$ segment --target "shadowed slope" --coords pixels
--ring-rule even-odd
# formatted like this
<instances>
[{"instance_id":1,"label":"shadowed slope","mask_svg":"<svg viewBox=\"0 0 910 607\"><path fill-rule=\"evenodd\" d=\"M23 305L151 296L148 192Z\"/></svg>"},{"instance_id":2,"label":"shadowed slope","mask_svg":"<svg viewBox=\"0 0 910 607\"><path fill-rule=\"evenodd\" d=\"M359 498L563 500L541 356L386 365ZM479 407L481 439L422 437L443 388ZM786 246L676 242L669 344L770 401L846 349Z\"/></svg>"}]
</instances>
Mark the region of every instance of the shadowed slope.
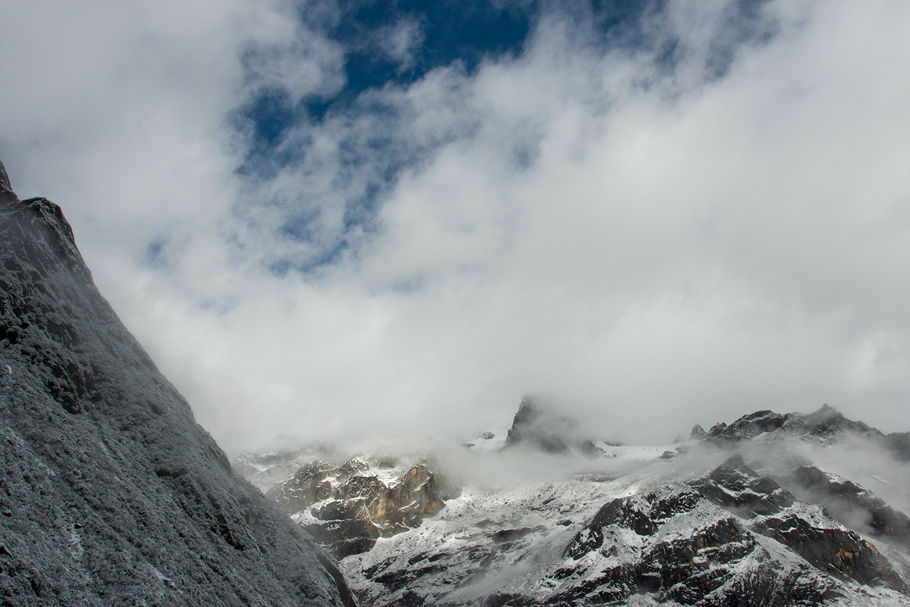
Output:
<instances>
[{"instance_id":1,"label":"shadowed slope","mask_svg":"<svg viewBox=\"0 0 910 607\"><path fill-rule=\"evenodd\" d=\"M339 605L352 602L340 574L291 521L249 484L234 475L224 454L206 432L195 423L190 408L122 324L95 287L59 207L43 198L18 201L0 164L0 596L4 605L111 605L115 604L208 605Z\"/></svg>"}]
</instances>

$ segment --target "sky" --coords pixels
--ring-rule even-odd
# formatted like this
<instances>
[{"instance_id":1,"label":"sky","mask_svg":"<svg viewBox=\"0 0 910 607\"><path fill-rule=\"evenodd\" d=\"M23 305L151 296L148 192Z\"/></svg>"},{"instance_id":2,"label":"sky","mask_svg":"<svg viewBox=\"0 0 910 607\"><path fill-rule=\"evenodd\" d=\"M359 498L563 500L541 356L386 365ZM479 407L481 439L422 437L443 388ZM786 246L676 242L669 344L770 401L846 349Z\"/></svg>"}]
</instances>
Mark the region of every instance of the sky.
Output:
<instances>
[{"instance_id":1,"label":"sky","mask_svg":"<svg viewBox=\"0 0 910 607\"><path fill-rule=\"evenodd\" d=\"M737 2L259 0L136 3L3 0L0 4L0 156L20 197L46 196L62 206L100 289L167 376L190 401L197 419L229 453L258 448L281 436L307 441L465 439L509 424L523 394L542 394L600 436L631 442L665 443L697 423L707 426L759 409L810 411L825 403L887 431L910 431L910 77L910 2L797 1Z\"/></svg>"}]
</instances>

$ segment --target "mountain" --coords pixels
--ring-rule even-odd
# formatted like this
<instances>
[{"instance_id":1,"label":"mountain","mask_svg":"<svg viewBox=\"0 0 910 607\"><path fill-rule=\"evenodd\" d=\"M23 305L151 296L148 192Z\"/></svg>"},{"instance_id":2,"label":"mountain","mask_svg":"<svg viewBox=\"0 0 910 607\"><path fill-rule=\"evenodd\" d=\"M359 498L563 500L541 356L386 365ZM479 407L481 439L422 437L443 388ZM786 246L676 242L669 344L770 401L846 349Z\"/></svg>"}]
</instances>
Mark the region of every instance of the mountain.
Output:
<instances>
[{"instance_id":1,"label":"mountain","mask_svg":"<svg viewBox=\"0 0 910 607\"><path fill-rule=\"evenodd\" d=\"M422 520L442 509L445 500L457 497L458 490L432 470L428 461L386 457L377 458L353 457L341 465L315 460L299 468L291 478L279 483L267 491L267 496L273 499L304 528L339 558L371 550L380 537L390 537L419 526Z\"/></svg>"},{"instance_id":2,"label":"mountain","mask_svg":"<svg viewBox=\"0 0 910 607\"><path fill-rule=\"evenodd\" d=\"M585 434L577 419L562 413L551 403L537 396L524 396L521 401L510 427L505 433L486 432L465 445L472 449L487 450L503 448L536 451L559 455L578 455L597 456L609 453L613 444Z\"/></svg>"},{"instance_id":3,"label":"mountain","mask_svg":"<svg viewBox=\"0 0 910 607\"><path fill-rule=\"evenodd\" d=\"M557 454L570 452L577 443L582 443L576 438L579 432L576 420L571 417L560 414L550 406L541 402L539 398L527 396L522 399L507 435L505 447L523 447L542 450L549 453Z\"/></svg>"},{"instance_id":4,"label":"mountain","mask_svg":"<svg viewBox=\"0 0 910 607\"><path fill-rule=\"evenodd\" d=\"M741 417L729 425L719 422L706 432L698 425L692 430L692 438L712 441L716 443L734 443L755 438L763 434L797 436L819 440L836 439L847 433L868 438L891 450L896 457L903 461L910 461L910 433L898 433L886 434L860 421L851 420L829 405L825 404L819 409L809 414L791 413L783 414L768 410L758 411Z\"/></svg>"},{"instance_id":5,"label":"mountain","mask_svg":"<svg viewBox=\"0 0 910 607\"><path fill-rule=\"evenodd\" d=\"M20 201L14 194L5 170L0 164L0 601L5 605L353 605L351 596L338 569L279 508L233 472L225 455L207 433L195 423L189 405L158 370L95 287L75 243L73 233L58 206L41 197Z\"/></svg>"},{"instance_id":6,"label":"mountain","mask_svg":"<svg viewBox=\"0 0 910 607\"><path fill-rule=\"evenodd\" d=\"M696 605L704 607L819 605L910 605L910 535L908 467L892 437L827 407L810 414L759 411L697 433L692 440L656 447L610 445L578 436L579 424L532 399L524 399L509 430L484 433L459 452L427 462L427 474L459 480L460 489L442 497L443 506L393 533L372 532L381 538L340 555L340 567L361 603L382 606ZM267 493L285 504L296 490L303 499L288 509L303 526L311 526L325 508L336 514L356 509L378 496L345 490L353 478L357 487L394 484L399 473L381 467L377 458L361 457L346 477L335 468L304 463L292 478L275 482ZM317 535L328 546L336 546L341 535ZM260 471L280 470L280 462L272 457ZM337 531L351 519L342 515L333 520ZM316 490L323 481L333 487Z\"/></svg>"}]
</instances>

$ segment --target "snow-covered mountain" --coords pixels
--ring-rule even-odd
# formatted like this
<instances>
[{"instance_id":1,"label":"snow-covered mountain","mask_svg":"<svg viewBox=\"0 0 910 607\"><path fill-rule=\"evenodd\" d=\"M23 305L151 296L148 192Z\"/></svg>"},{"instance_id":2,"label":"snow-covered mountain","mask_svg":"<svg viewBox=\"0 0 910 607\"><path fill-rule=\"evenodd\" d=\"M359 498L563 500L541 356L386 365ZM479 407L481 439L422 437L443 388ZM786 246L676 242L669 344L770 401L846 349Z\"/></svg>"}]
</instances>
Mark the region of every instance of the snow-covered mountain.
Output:
<instances>
[{"instance_id":1,"label":"snow-covered mountain","mask_svg":"<svg viewBox=\"0 0 910 607\"><path fill-rule=\"evenodd\" d=\"M319 538L329 546L341 545L352 526L375 527L370 540L340 554L340 566L360 602L371 605L471 605L494 606L565 605L910 605L910 493L905 434L886 435L827 406L809 415L756 412L706 431L696 427L690 440L663 446L622 446L582 435L574 422L525 399L508 430L484 432L455 452L442 452L423 462L422 476L449 488L439 509L393 529L370 517L379 501L389 510L388 495L399 495L394 507L408 509L414 501L404 487L402 472L418 460L412 456L390 466L388 458L356 457L340 465L310 462L264 489L304 526L321 525Z\"/></svg>"},{"instance_id":2,"label":"snow-covered mountain","mask_svg":"<svg viewBox=\"0 0 910 607\"><path fill-rule=\"evenodd\" d=\"M581 425L529 398L522 402L509 429L487 431L453 450L441 446L432 453L348 455L318 446L241 457L235 466L275 503L235 474L223 453L193 419L190 408L127 331L94 286L60 208L43 198L18 201L0 164L0 493L0 597L5 605L352 605L354 593L363 605L653 605L910 605L910 433L887 434L825 406L810 414L759 411L705 430L696 426L689 440L661 446L626 446L585 435ZM337 568L308 535L341 559Z\"/></svg>"},{"instance_id":3,"label":"snow-covered mountain","mask_svg":"<svg viewBox=\"0 0 910 607\"><path fill-rule=\"evenodd\" d=\"M95 287L59 207L43 198L20 201L14 194L4 167L0 166L0 603L10 606L57 605L353 605L353 601L336 566L278 508L232 470L228 460L208 434L195 423L190 408L122 324Z\"/></svg>"}]
</instances>

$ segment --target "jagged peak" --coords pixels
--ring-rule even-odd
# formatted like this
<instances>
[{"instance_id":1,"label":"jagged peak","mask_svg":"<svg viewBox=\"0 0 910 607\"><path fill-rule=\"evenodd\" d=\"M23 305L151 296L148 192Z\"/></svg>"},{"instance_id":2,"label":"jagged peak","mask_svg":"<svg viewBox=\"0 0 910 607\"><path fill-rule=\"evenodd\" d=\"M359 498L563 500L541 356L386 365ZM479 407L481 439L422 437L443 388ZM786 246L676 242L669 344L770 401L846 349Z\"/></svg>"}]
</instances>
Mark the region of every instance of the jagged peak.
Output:
<instances>
[{"instance_id":1,"label":"jagged peak","mask_svg":"<svg viewBox=\"0 0 910 607\"><path fill-rule=\"evenodd\" d=\"M523 396L519 404L518 412L516 412L515 419L538 415L543 412L553 409L543 398L537 395L528 394Z\"/></svg>"},{"instance_id":2,"label":"jagged peak","mask_svg":"<svg viewBox=\"0 0 910 607\"><path fill-rule=\"evenodd\" d=\"M805 419L820 420L841 419L846 419L844 415L837 409L825 402L819 409L807 414L801 416ZM800 414L792 414L796 416L800 416Z\"/></svg>"},{"instance_id":3,"label":"jagged peak","mask_svg":"<svg viewBox=\"0 0 910 607\"><path fill-rule=\"evenodd\" d=\"M0 161L0 192L7 192L11 194L15 195L12 189L8 174L1 160Z\"/></svg>"},{"instance_id":4,"label":"jagged peak","mask_svg":"<svg viewBox=\"0 0 910 607\"><path fill-rule=\"evenodd\" d=\"M42 197L25 199L19 203L21 209L28 213L32 214L32 220L37 219L44 225L46 231L47 245L68 259L71 268L77 269L86 274L90 274L76 245L74 234L72 229L65 217L60 206Z\"/></svg>"},{"instance_id":5,"label":"jagged peak","mask_svg":"<svg viewBox=\"0 0 910 607\"><path fill-rule=\"evenodd\" d=\"M799 436L809 436L820 439L826 439L844 432L850 432L876 438L885 437L880 431L860 421L852 420L846 417L837 409L826 403L812 413L780 413L770 410L761 410L741 416L729 424L722 422L714 425L702 436L696 436L697 432L693 433L692 438L698 440L708 440L724 442L750 440L761 434L781 432Z\"/></svg>"},{"instance_id":6,"label":"jagged peak","mask_svg":"<svg viewBox=\"0 0 910 607\"><path fill-rule=\"evenodd\" d=\"M24 230L26 225L42 225L44 235L43 244L57 255L72 269L87 276L91 276L76 245L74 233L60 206L43 197L30 198L20 201L10 186L9 176L0 161L0 194L4 194L0 199L0 210L5 218L3 230ZM34 236L29 236L34 242Z\"/></svg>"},{"instance_id":7,"label":"jagged peak","mask_svg":"<svg viewBox=\"0 0 910 607\"><path fill-rule=\"evenodd\" d=\"M75 237L71 226L65 217L60 206L43 197L36 197L18 201L9 201L10 209L16 211L28 210L53 232L58 241L69 253L73 254L82 262L81 256L78 252L75 241ZM8 174L1 160L0 163L0 191L5 192L17 198L11 186Z\"/></svg>"},{"instance_id":8,"label":"jagged peak","mask_svg":"<svg viewBox=\"0 0 910 607\"><path fill-rule=\"evenodd\" d=\"M231 472L227 459L208 434L195 423L190 406L158 370L99 293L76 248L72 230L58 206L42 198L23 201L6 191L0 193L0 292L0 390L2 502L0 592L6 605L59 604L311 604L340 605L348 603L341 574L262 495Z\"/></svg>"},{"instance_id":9,"label":"jagged peak","mask_svg":"<svg viewBox=\"0 0 910 607\"><path fill-rule=\"evenodd\" d=\"M65 217L60 206L42 197L25 199L22 204L34 212L42 221L53 229L61 238L65 242L75 247L75 237L72 229Z\"/></svg>"},{"instance_id":10,"label":"jagged peak","mask_svg":"<svg viewBox=\"0 0 910 607\"><path fill-rule=\"evenodd\" d=\"M695 424L690 432L690 439L695 440L701 440L707 437L708 435L704 428L699 424Z\"/></svg>"},{"instance_id":11,"label":"jagged peak","mask_svg":"<svg viewBox=\"0 0 910 607\"><path fill-rule=\"evenodd\" d=\"M570 451L570 446L577 441L578 424L576 420L561 413L540 397L526 394L522 399L509 430L506 442L507 447L520 444L539 448L551 453L565 453Z\"/></svg>"}]
</instances>

